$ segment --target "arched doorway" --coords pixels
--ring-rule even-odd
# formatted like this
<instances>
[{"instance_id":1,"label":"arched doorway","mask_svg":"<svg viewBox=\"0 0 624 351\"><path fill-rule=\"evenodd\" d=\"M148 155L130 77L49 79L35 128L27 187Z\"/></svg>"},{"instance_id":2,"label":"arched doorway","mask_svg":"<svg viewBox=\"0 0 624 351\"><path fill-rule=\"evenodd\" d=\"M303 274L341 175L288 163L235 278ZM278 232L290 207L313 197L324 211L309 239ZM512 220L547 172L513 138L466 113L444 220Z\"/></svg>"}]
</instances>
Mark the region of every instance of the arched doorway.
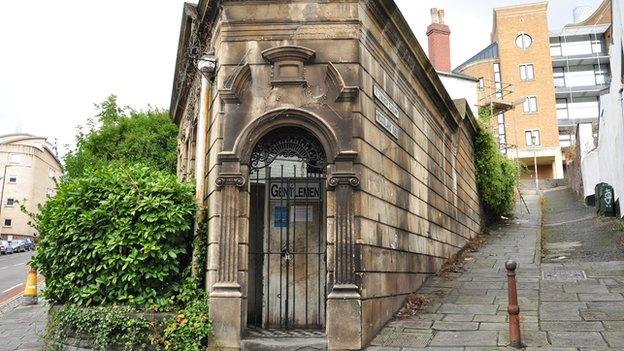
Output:
<instances>
[{"instance_id":1,"label":"arched doorway","mask_svg":"<svg viewBox=\"0 0 624 351\"><path fill-rule=\"evenodd\" d=\"M273 329L322 329L325 324L326 288L326 207L325 179L327 159L322 145L312 134L301 128L293 127L281 127L267 133L254 147L250 162L250 202L248 302L247 319L250 327Z\"/></svg>"}]
</instances>

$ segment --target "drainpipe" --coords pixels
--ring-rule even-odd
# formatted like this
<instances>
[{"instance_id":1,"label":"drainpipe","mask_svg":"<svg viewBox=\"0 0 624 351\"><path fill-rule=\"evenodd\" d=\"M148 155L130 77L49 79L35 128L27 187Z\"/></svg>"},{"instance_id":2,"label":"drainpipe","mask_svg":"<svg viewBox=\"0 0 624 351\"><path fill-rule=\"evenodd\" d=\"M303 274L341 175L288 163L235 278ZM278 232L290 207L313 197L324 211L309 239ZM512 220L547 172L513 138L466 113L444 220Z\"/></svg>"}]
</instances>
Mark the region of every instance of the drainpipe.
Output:
<instances>
[{"instance_id":1,"label":"drainpipe","mask_svg":"<svg viewBox=\"0 0 624 351\"><path fill-rule=\"evenodd\" d=\"M195 162L196 197L197 209L195 224L195 231L194 236L197 236L198 225L204 220L204 216L207 208L204 204L205 182L204 178L207 170L211 166L206 164L207 140L207 131L210 124L212 88L211 82L213 78L216 68L216 60L214 56L204 55L198 61L197 67L201 74L201 85L198 122L196 131ZM197 277L200 271L199 262L199 252L194 245L191 268L192 270L192 276Z\"/></svg>"}]
</instances>

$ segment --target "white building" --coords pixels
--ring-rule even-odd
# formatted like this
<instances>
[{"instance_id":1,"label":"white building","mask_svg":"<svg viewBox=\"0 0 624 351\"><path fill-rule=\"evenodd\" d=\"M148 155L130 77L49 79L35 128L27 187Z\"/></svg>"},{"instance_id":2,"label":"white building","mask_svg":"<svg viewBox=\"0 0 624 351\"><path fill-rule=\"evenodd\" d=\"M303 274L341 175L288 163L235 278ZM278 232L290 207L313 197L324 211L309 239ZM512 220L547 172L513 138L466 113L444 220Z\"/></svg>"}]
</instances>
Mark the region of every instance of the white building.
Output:
<instances>
[{"instance_id":1,"label":"white building","mask_svg":"<svg viewBox=\"0 0 624 351\"><path fill-rule=\"evenodd\" d=\"M61 164L55 153L51 144L43 137L39 137L27 134L12 134L0 136L0 237L10 240L15 239L33 238L36 234L36 230L29 225L31 218L20 209L23 203L28 213L36 213L39 205L44 204L48 198L54 196L56 187L56 180L61 174Z\"/></svg>"},{"instance_id":2,"label":"white building","mask_svg":"<svg viewBox=\"0 0 624 351\"><path fill-rule=\"evenodd\" d=\"M609 9L609 0L603 2L597 10L592 12L590 7L582 6L577 7L574 12L574 23L566 25L563 29L550 32L550 48L555 89L557 114L559 130L560 147L568 147L574 144L575 129L578 123L596 123L599 116L600 107L599 96L608 92L610 78L608 44L611 28Z\"/></svg>"},{"instance_id":3,"label":"white building","mask_svg":"<svg viewBox=\"0 0 624 351\"><path fill-rule=\"evenodd\" d=\"M624 132L623 85L624 73L622 68L624 51L624 34L623 30L624 12L624 6L621 0L611 0L612 30L612 40L609 44L608 53L610 58L609 69L613 78L610 81L608 94L601 95L599 101L600 111L597 126L597 146L583 157L581 163L581 169L583 181L584 195L586 199L594 194L594 188L597 183L605 182L614 187L615 202L619 202L619 198L624 191Z\"/></svg>"}]
</instances>

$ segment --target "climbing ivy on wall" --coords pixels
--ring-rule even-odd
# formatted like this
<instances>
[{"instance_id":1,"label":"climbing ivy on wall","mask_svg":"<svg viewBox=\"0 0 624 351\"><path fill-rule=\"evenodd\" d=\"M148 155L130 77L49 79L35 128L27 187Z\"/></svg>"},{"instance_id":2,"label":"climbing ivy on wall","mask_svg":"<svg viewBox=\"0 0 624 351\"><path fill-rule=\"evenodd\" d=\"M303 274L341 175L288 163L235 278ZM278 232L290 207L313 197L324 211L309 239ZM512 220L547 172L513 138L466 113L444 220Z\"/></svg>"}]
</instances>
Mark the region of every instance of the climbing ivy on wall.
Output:
<instances>
[{"instance_id":1,"label":"climbing ivy on wall","mask_svg":"<svg viewBox=\"0 0 624 351\"><path fill-rule=\"evenodd\" d=\"M515 189L518 181L519 175L518 169L515 164L500 152L497 142L491 132L489 126L489 122L491 118L488 109L480 109L479 114L479 127L474 141L475 153L475 158L476 178L479 196L489 220L496 220L502 216L506 216L512 213L515 205Z\"/></svg>"}]
</instances>

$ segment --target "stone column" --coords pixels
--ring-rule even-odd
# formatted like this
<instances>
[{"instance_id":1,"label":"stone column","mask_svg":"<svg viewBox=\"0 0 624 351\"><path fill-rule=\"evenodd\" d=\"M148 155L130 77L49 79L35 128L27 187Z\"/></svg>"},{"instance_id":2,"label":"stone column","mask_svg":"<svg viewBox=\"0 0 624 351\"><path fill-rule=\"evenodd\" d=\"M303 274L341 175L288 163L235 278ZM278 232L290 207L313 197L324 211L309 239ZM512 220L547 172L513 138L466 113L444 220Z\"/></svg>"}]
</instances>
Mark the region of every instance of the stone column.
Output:
<instances>
[{"instance_id":1,"label":"stone column","mask_svg":"<svg viewBox=\"0 0 624 351\"><path fill-rule=\"evenodd\" d=\"M353 194L359 185L359 179L353 172L333 173L328 180L328 190L334 190L335 207L334 220L334 244L333 263L334 269L332 290L328 296L327 307L327 324L326 331L330 349L351 350L358 350L362 348L362 328L361 324L362 314L361 298L356 273L356 261L357 257L354 233L354 219Z\"/></svg>"},{"instance_id":2,"label":"stone column","mask_svg":"<svg viewBox=\"0 0 624 351\"><path fill-rule=\"evenodd\" d=\"M210 314L213 324L213 331L216 344L225 349L239 349L244 327L243 308L243 296L240 282L238 278L239 258L238 238L239 238L241 212L240 203L241 192L246 183L245 177L240 174L221 174L216 180L216 184L220 197L220 230L219 234L217 282L213 286L210 295Z\"/></svg>"}]
</instances>

